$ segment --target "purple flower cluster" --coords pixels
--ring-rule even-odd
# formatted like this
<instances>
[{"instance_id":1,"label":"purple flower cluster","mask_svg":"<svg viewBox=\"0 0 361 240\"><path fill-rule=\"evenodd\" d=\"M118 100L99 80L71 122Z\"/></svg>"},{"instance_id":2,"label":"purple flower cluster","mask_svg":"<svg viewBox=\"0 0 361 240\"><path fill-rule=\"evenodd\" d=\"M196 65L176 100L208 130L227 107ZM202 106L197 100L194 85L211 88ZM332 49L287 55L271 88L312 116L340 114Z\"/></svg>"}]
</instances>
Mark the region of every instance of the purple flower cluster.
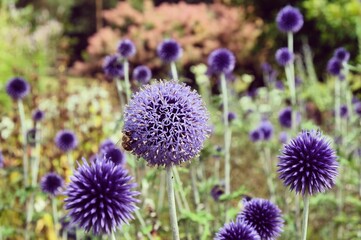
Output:
<instances>
[{"instance_id":1,"label":"purple flower cluster","mask_svg":"<svg viewBox=\"0 0 361 240\"><path fill-rule=\"evenodd\" d=\"M254 198L249 201L244 201L245 206L243 210L239 214L237 217L237 221L244 222L253 228L254 228L262 240L263 239L268 240L275 239L280 236L281 232L283 231L283 227L284 221L281 214L281 210L277 206L271 202L264 199Z\"/></svg>"},{"instance_id":2,"label":"purple flower cluster","mask_svg":"<svg viewBox=\"0 0 361 240\"><path fill-rule=\"evenodd\" d=\"M6 87L6 91L9 96L15 100L18 100L23 98L28 95L28 94L30 91L30 86L26 80L20 77L14 77L8 81Z\"/></svg>"},{"instance_id":3,"label":"purple flower cluster","mask_svg":"<svg viewBox=\"0 0 361 240\"><path fill-rule=\"evenodd\" d=\"M217 240L261 240L260 236L259 235L255 230L255 229L246 223L242 221L238 221L234 222L232 220L232 222L225 224L219 231L216 235L214 239Z\"/></svg>"},{"instance_id":4,"label":"purple flower cluster","mask_svg":"<svg viewBox=\"0 0 361 240\"><path fill-rule=\"evenodd\" d=\"M236 61L235 57L233 53L227 49L223 48L219 49L217 49L211 52L208 58L209 73L214 74L220 74L222 73L227 74L233 71Z\"/></svg>"},{"instance_id":5,"label":"purple flower cluster","mask_svg":"<svg viewBox=\"0 0 361 240\"><path fill-rule=\"evenodd\" d=\"M325 139L319 131L312 130L310 131L303 131L295 138L285 145L281 155L279 156L278 171L280 179L283 180L284 184L302 195L308 194L312 195L332 188L335 183L336 176L338 175L338 164L335 152L330 146L330 142Z\"/></svg>"},{"instance_id":6,"label":"purple flower cluster","mask_svg":"<svg viewBox=\"0 0 361 240\"><path fill-rule=\"evenodd\" d=\"M41 182L41 187L42 191L51 195L55 195L59 193L59 189L63 186L64 182L63 178L57 174L55 173L49 173L42 177Z\"/></svg>"},{"instance_id":7,"label":"purple flower cluster","mask_svg":"<svg viewBox=\"0 0 361 240\"><path fill-rule=\"evenodd\" d=\"M166 39L158 45L157 49L157 53L160 59L165 62L171 62L176 61L181 57L183 53L183 49L181 47L178 42L172 39Z\"/></svg>"},{"instance_id":8,"label":"purple flower cluster","mask_svg":"<svg viewBox=\"0 0 361 240\"><path fill-rule=\"evenodd\" d=\"M276 60L279 65L284 67L285 66L292 63L294 60L294 54L292 52L291 53L287 47L284 47L277 50L275 56Z\"/></svg>"},{"instance_id":9,"label":"purple flower cluster","mask_svg":"<svg viewBox=\"0 0 361 240\"><path fill-rule=\"evenodd\" d=\"M350 53L345 49L342 47L335 49L333 56L328 62L327 66L327 70L331 75L338 76L340 80L343 80L344 77L341 72L343 68L343 63L349 62L348 61L350 57Z\"/></svg>"},{"instance_id":10,"label":"purple flower cluster","mask_svg":"<svg viewBox=\"0 0 361 240\"><path fill-rule=\"evenodd\" d=\"M139 193L132 190L137 184L131 183L132 179L128 174L127 170L117 165L110 161L96 161L89 165L84 158L83 163L75 172L68 187L65 192L66 197L65 202L65 208L69 211L69 215L72 220L88 232L92 230L95 235L104 234L108 234L118 228L124 223L126 223L133 218L132 213L138 208L134 205L139 201L135 198Z\"/></svg>"},{"instance_id":11,"label":"purple flower cluster","mask_svg":"<svg viewBox=\"0 0 361 240\"><path fill-rule=\"evenodd\" d=\"M152 77L152 73L150 69L146 66L142 65L141 66L137 66L133 71L133 79L137 80L138 82L142 84L146 84L149 83L149 82Z\"/></svg>"},{"instance_id":12,"label":"purple flower cluster","mask_svg":"<svg viewBox=\"0 0 361 240\"><path fill-rule=\"evenodd\" d=\"M62 130L58 132L55 138L55 143L56 145L61 151L66 152L70 151L76 148L78 144L77 138L75 134L72 131L68 130Z\"/></svg>"},{"instance_id":13,"label":"purple flower cluster","mask_svg":"<svg viewBox=\"0 0 361 240\"><path fill-rule=\"evenodd\" d=\"M273 135L273 130L274 132L273 126L271 122L267 120L262 120L258 127L255 129L250 131L249 136L250 140L254 142L256 142L262 140L267 141L271 139Z\"/></svg>"},{"instance_id":14,"label":"purple flower cluster","mask_svg":"<svg viewBox=\"0 0 361 240\"><path fill-rule=\"evenodd\" d=\"M281 9L276 18L276 22L278 27L280 31L285 32L292 32L294 33L299 31L302 27L304 23L303 17L299 9L293 7L289 5Z\"/></svg>"},{"instance_id":15,"label":"purple flower cluster","mask_svg":"<svg viewBox=\"0 0 361 240\"><path fill-rule=\"evenodd\" d=\"M32 119L35 121L33 122L39 122L43 120L44 116L44 112L38 109L34 110L34 111L32 115Z\"/></svg>"},{"instance_id":16,"label":"purple flower cluster","mask_svg":"<svg viewBox=\"0 0 361 240\"><path fill-rule=\"evenodd\" d=\"M124 76L123 64L119 61L119 57L116 53L115 55L106 56L103 63L103 69L105 73L108 77L113 78L117 77L120 78Z\"/></svg>"},{"instance_id":17,"label":"purple flower cluster","mask_svg":"<svg viewBox=\"0 0 361 240\"><path fill-rule=\"evenodd\" d=\"M127 39L123 39L125 40L120 41L118 45L117 50L121 57L126 58L128 58L134 56L136 52L136 48L134 44L131 40Z\"/></svg>"},{"instance_id":18,"label":"purple flower cluster","mask_svg":"<svg viewBox=\"0 0 361 240\"><path fill-rule=\"evenodd\" d=\"M208 123L208 113L198 93L183 84L176 83L177 82L160 82L156 84L144 86L146 87L135 94L125 110L125 120L123 132L129 139L127 143L134 154L145 159L149 165L165 166L178 165L183 162L187 161L196 156L202 148L203 143L208 136L210 131L210 127Z\"/></svg>"}]
</instances>

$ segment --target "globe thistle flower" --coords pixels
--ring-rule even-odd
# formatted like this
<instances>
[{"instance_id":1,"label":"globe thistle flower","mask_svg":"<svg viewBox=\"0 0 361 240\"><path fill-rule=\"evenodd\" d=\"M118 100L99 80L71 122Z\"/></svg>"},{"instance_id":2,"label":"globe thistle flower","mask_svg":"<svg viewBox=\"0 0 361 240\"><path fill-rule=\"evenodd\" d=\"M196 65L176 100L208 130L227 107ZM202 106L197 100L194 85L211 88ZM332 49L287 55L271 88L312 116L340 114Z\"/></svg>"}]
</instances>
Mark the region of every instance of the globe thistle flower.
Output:
<instances>
[{"instance_id":1,"label":"globe thistle flower","mask_svg":"<svg viewBox=\"0 0 361 240\"><path fill-rule=\"evenodd\" d=\"M120 78L124 76L123 64L118 60L119 56L117 55L109 55L111 56L106 56L103 63L103 69L106 75L111 78L119 77Z\"/></svg>"},{"instance_id":2,"label":"globe thistle flower","mask_svg":"<svg viewBox=\"0 0 361 240\"><path fill-rule=\"evenodd\" d=\"M56 145L61 151L66 152L70 151L76 148L78 144L77 138L75 134L72 131L68 130L62 130L58 132L55 138L55 143Z\"/></svg>"},{"instance_id":3,"label":"globe thistle flower","mask_svg":"<svg viewBox=\"0 0 361 240\"><path fill-rule=\"evenodd\" d=\"M208 58L208 62L209 70L212 74L220 74L222 73L227 74L233 71L235 67L236 60L234 55L230 50L223 48L219 49L217 49L211 52Z\"/></svg>"},{"instance_id":4,"label":"globe thistle flower","mask_svg":"<svg viewBox=\"0 0 361 240\"><path fill-rule=\"evenodd\" d=\"M224 184L223 186L216 184L218 185L216 185L211 189L211 193L210 193L212 197L215 201L218 201L220 197L224 194L225 190L224 189Z\"/></svg>"},{"instance_id":5,"label":"globe thistle flower","mask_svg":"<svg viewBox=\"0 0 361 240\"><path fill-rule=\"evenodd\" d=\"M126 58L126 59L131 57L136 54L136 49L134 44L131 40L127 39L123 39L125 40L120 41L118 45L117 50L121 57Z\"/></svg>"},{"instance_id":6,"label":"globe thistle flower","mask_svg":"<svg viewBox=\"0 0 361 240\"><path fill-rule=\"evenodd\" d=\"M327 66L327 70L330 74L335 76L340 75L342 68L342 63L336 58L331 58L328 62Z\"/></svg>"},{"instance_id":7,"label":"globe thistle flower","mask_svg":"<svg viewBox=\"0 0 361 240\"><path fill-rule=\"evenodd\" d=\"M137 80L138 82L142 84L148 84L152 76L151 70L146 66L140 65L142 66L137 66L133 71L133 79Z\"/></svg>"},{"instance_id":8,"label":"globe thistle flower","mask_svg":"<svg viewBox=\"0 0 361 240\"><path fill-rule=\"evenodd\" d=\"M285 66L293 62L294 60L294 54L292 52L291 53L287 47L284 47L277 50L275 56L276 60L279 65L284 67Z\"/></svg>"},{"instance_id":9,"label":"globe thistle flower","mask_svg":"<svg viewBox=\"0 0 361 240\"><path fill-rule=\"evenodd\" d=\"M125 110L125 120L123 132L128 139L127 144L132 153L143 158L152 166L165 166L178 165L189 160L197 155L202 148L203 143L210 133L210 127L208 123L208 113L200 97L197 92L192 90L184 84L180 84L176 82L171 81L169 82L161 82L151 85L146 85L144 89L134 95L133 98Z\"/></svg>"},{"instance_id":10,"label":"globe thistle flower","mask_svg":"<svg viewBox=\"0 0 361 240\"><path fill-rule=\"evenodd\" d=\"M271 202L267 200L258 198L254 198L249 201L244 203L245 205L243 211L239 213L237 217L237 221L243 221L249 225L254 228L259 235L261 239L268 240L275 239L280 236L280 235L283 230L283 225L284 221L281 214L281 210L277 206Z\"/></svg>"},{"instance_id":11,"label":"globe thistle flower","mask_svg":"<svg viewBox=\"0 0 361 240\"><path fill-rule=\"evenodd\" d=\"M283 32L292 32L294 33L299 31L303 25L304 23L303 16L299 10L299 9L288 5L281 9L277 15L276 20L277 25L279 30Z\"/></svg>"},{"instance_id":12,"label":"globe thistle flower","mask_svg":"<svg viewBox=\"0 0 361 240\"><path fill-rule=\"evenodd\" d=\"M1 150L0 153L0 168L3 168L4 166L4 158Z\"/></svg>"},{"instance_id":13,"label":"globe thistle flower","mask_svg":"<svg viewBox=\"0 0 361 240\"><path fill-rule=\"evenodd\" d=\"M113 162L114 164L119 165L124 165L126 160L125 157L125 155L119 148L115 147L111 147L113 148L109 148L105 151L104 156L105 159Z\"/></svg>"},{"instance_id":14,"label":"globe thistle flower","mask_svg":"<svg viewBox=\"0 0 361 240\"><path fill-rule=\"evenodd\" d=\"M341 47L339 48L337 48L334 53L334 57L340 61L341 62L347 62L349 60L350 56L350 54L345 48Z\"/></svg>"},{"instance_id":15,"label":"globe thistle flower","mask_svg":"<svg viewBox=\"0 0 361 240\"><path fill-rule=\"evenodd\" d=\"M42 183L40 183L42 191L53 196L58 194L59 193L59 189L63 186L64 182L63 178L59 175L55 173L49 173L42 177L41 182Z\"/></svg>"},{"instance_id":16,"label":"globe thistle flower","mask_svg":"<svg viewBox=\"0 0 361 240\"><path fill-rule=\"evenodd\" d=\"M44 116L44 112L38 109L37 109L33 111L32 118L34 122L39 122L43 120Z\"/></svg>"},{"instance_id":17,"label":"globe thistle flower","mask_svg":"<svg viewBox=\"0 0 361 240\"><path fill-rule=\"evenodd\" d=\"M290 187L291 190L294 190L299 193L312 195L326 190L332 188L335 183L336 176L338 175L338 164L336 160L337 158L334 151L330 146L330 142L323 137L320 131L310 130L312 131L303 131L295 138L285 145L279 157L278 170L279 176L286 186Z\"/></svg>"},{"instance_id":18,"label":"globe thistle flower","mask_svg":"<svg viewBox=\"0 0 361 240\"><path fill-rule=\"evenodd\" d=\"M360 101L355 103L354 104L354 109L357 115L361 116L361 102Z\"/></svg>"},{"instance_id":19,"label":"globe thistle flower","mask_svg":"<svg viewBox=\"0 0 361 240\"><path fill-rule=\"evenodd\" d=\"M252 142L256 142L262 139L263 137L263 132L258 128L253 130L249 133L249 138Z\"/></svg>"},{"instance_id":20,"label":"globe thistle flower","mask_svg":"<svg viewBox=\"0 0 361 240\"><path fill-rule=\"evenodd\" d=\"M348 116L348 109L346 105L341 105L340 108L340 114L341 118L347 118Z\"/></svg>"},{"instance_id":21,"label":"globe thistle flower","mask_svg":"<svg viewBox=\"0 0 361 240\"><path fill-rule=\"evenodd\" d=\"M220 229L216 235L215 240L261 240L260 236L259 235L252 226L242 221L238 221L234 222L233 221L229 223L227 223Z\"/></svg>"},{"instance_id":22,"label":"globe thistle flower","mask_svg":"<svg viewBox=\"0 0 361 240\"><path fill-rule=\"evenodd\" d=\"M139 193L132 190L137 184L131 183L132 177L128 176L128 171L110 161L98 161L88 164L84 158L83 163L75 172L65 192L66 197L65 202L65 209L70 210L68 214L72 221L88 232L92 230L95 235L104 234L108 234L120 227L124 223L128 223L129 220L134 219L132 214L136 209L135 203L139 202L135 198Z\"/></svg>"},{"instance_id":23,"label":"globe thistle flower","mask_svg":"<svg viewBox=\"0 0 361 240\"><path fill-rule=\"evenodd\" d=\"M279 135L279 139L280 143L285 144L286 144L288 139L288 135L287 132L280 132Z\"/></svg>"},{"instance_id":24,"label":"globe thistle flower","mask_svg":"<svg viewBox=\"0 0 361 240\"><path fill-rule=\"evenodd\" d=\"M229 112L228 115L228 122L231 122L237 118L237 114L233 112Z\"/></svg>"},{"instance_id":25,"label":"globe thistle flower","mask_svg":"<svg viewBox=\"0 0 361 240\"><path fill-rule=\"evenodd\" d=\"M183 49L181 47L178 42L172 39L167 39L163 41L157 46L157 54L160 59L165 62L171 62L176 61L181 57L183 53Z\"/></svg>"},{"instance_id":26,"label":"globe thistle flower","mask_svg":"<svg viewBox=\"0 0 361 240\"><path fill-rule=\"evenodd\" d=\"M273 126L271 122L267 120L262 120L260 124L259 129L262 133L262 140L263 140L267 141L271 139L273 135Z\"/></svg>"},{"instance_id":27,"label":"globe thistle flower","mask_svg":"<svg viewBox=\"0 0 361 240\"><path fill-rule=\"evenodd\" d=\"M28 94L30 91L30 86L26 80L20 77L14 77L8 81L6 87L6 91L9 96L15 100L18 100L23 98L28 95Z\"/></svg>"},{"instance_id":28,"label":"globe thistle flower","mask_svg":"<svg viewBox=\"0 0 361 240\"><path fill-rule=\"evenodd\" d=\"M279 112L278 119L281 126L287 128L291 128L292 126L292 108L290 107L286 107ZM297 112L296 115L296 123L298 124L301 120L301 116L299 112Z\"/></svg>"},{"instance_id":29,"label":"globe thistle flower","mask_svg":"<svg viewBox=\"0 0 361 240\"><path fill-rule=\"evenodd\" d=\"M100 143L99 150L101 152L103 152L111 148L114 148L115 147L115 143L110 139L108 139L104 140L104 141Z\"/></svg>"}]
</instances>

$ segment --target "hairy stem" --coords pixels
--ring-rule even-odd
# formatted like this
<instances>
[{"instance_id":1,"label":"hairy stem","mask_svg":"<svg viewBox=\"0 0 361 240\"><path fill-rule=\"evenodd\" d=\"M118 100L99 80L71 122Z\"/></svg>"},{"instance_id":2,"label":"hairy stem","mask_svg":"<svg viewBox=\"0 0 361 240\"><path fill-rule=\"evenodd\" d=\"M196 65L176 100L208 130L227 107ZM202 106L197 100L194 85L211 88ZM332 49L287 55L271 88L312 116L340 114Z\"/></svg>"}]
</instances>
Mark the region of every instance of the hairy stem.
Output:
<instances>
[{"instance_id":1,"label":"hairy stem","mask_svg":"<svg viewBox=\"0 0 361 240\"><path fill-rule=\"evenodd\" d=\"M303 197L304 203L303 218L302 235L302 240L306 240L307 236L308 219L309 211L309 195L307 194L306 193Z\"/></svg>"},{"instance_id":2,"label":"hairy stem","mask_svg":"<svg viewBox=\"0 0 361 240\"><path fill-rule=\"evenodd\" d=\"M170 220L173 238L173 240L179 240L179 233L177 217L175 201L174 192L173 180L172 171L172 167L170 166L169 165L166 169L166 174L167 176L166 180L167 184L168 196L169 208Z\"/></svg>"},{"instance_id":3,"label":"hairy stem","mask_svg":"<svg viewBox=\"0 0 361 240\"><path fill-rule=\"evenodd\" d=\"M129 77L129 63L126 58L123 63L124 72L125 88L127 100L127 103L131 102L130 101L131 93L131 89Z\"/></svg>"},{"instance_id":4,"label":"hairy stem","mask_svg":"<svg viewBox=\"0 0 361 240\"><path fill-rule=\"evenodd\" d=\"M178 80L178 75L176 65L174 61L173 60L170 64L171 68L172 78L173 80L178 81L179 79Z\"/></svg>"}]
</instances>

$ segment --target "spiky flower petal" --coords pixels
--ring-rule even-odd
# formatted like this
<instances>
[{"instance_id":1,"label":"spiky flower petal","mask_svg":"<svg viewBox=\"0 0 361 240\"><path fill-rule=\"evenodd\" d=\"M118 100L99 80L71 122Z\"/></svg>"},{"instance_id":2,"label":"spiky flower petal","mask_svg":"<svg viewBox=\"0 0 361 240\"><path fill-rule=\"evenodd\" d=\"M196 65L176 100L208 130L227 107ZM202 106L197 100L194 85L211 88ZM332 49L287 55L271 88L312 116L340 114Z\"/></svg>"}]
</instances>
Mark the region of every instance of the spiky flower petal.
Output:
<instances>
[{"instance_id":1,"label":"spiky flower petal","mask_svg":"<svg viewBox=\"0 0 361 240\"><path fill-rule=\"evenodd\" d=\"M56 145L61 151L66 152L70 151L76 148L78 144L77 138L75 134L72 131L68 130L62 130L58 132L55 138L55 143Z\"/></svg>"},{"instance_id":2,"label":"spiky flower petal","mask_svg":"<svg viewBox=\"0 0 361 240\"><path fill-rule=\"evenodd\" d=\"M9 96L15 100L18 100L24 98L30 91L30 86L26 80L20 77L14 77L8 81L6 87L6 91Z\"/></svg>"},{"instance_id":3,"label":"spiky flower petal","mask_svg":"<svg viewBox=\"0 0 361 240\"><path fill-rule=\"evenodd\" d=\"M88 232L92 230L95 235L102 234L108 234L120 227L123 223L127 223L133 218L132 214L136 209L135 203L139 201L135 198L139 193L132 190L137 184L131 183L132 179L126 170L110 161L96 161L89 164L83 158L83 164L77 169L72 177L69 185L66 190L65 208L69 211L69 215L72 221Z\"/></svg>"},{"instance_id":4,"label":"spiky flower petal","mask_svg":"<svg viewBox=\"0 0 361 240\"><path fill-rule=\"evenodd\" d=\"M219 231L216 235L215 240L261 240L260 236L259 235L255 230L253 227L242 221L238 221L234 222L232 220L232 222L225 224Z\"/></svg>"},{"instance_id":5,"label":"spiky flower petal","mask_svg":"<svg viewBox=\"0 0 361 240\"><path fill-rule=\"evenodd\" d=\"M227 74L231 72L232 72L235 67L236 60L234 55L230 50L223 48L219 49L217 49L211 52L208 58L208 60L209 72L213 74L220 74L222 73Z\"/></svg>"},{"instance_id":6,"label":"spiky flower petal","mask_svg":"<svg viewBox=\"0 0 361 240\"><path fill-rule=\"evenodd\" d=\"M336 160L337 158L334 150L330 147L330 142L323 137L320 131L310 130L312 131L303 131L295 138L285 145L279 157L278 170L280 179L283 180L284 184L302 195L309 194L311 195L326 191L328 189L332 188L335 183L336 177L338 174L338 164Z\"/></svg>"},{"instance_id":7,"label":"spiky flower petal","mask_svg":"<svg viewBox=\"0 0 361 240\"><path fill-rule=\"evenodd\" d=\"M172 39L166 39L159 44L157 48L157 53L159 57L160 58L165 62L170 62L178 60L182 55L183 54L183 50L177 41L176 41Z\"/></svg>"},{"instance_id":8,"label":"spiky flower petal","mask_svg":"<svg viewBox=\"0 0 361 240\"><path fill-rule=\"evenodd\" d=\"M41 182L41 187L42 191L51 195L56 195L58 192L59 194L59 189L63 186L64 182L63 178L59 175L55 173L49 173L42 177Z\"/></svg>"},{"instance_id":9,"label":"spiky flower petal","mask_svg":"<svg viewBox=\"0 0 361 240\"><path fill-rule=\"evenodd\" d=\"M304 23L303 17L299 9L288 5L281 9L278 14L276 18L276 22L278 27L280 31L285 32L297 32L300 30Z\"/></svg>"},{"instance_id":10,"label":"spiky flower petal","mask_svg":"<svg viewBox=\"0 0 361 240\"><path fill-rule=\"evenodd\" d=\"M124 39L120 41L118 45L117 50L121 57L126 58L132 57L136 52L136 48L134 44L131 40L127 39Z\"/></svg>"},{"instance_id":11,"label":"spiky flower petal","mask_svg":"<svg viewBox=\"0 0 361 240\"><path fill-rule=\"evenodd\" d=\"M208 136L210 131L210 127L208 123L209 116L206 108L197 92L192 90L184 84L180 84L176 82L160 82L155 84L145 86L144 89L135 94L125 110L125 121L123 133L129 138L127 143L134 154L145 159L151 166L157 165L162 166L178 165L183 162L187 161L196 156L202 148L203 143Z\"/></svg>"},{"instance_id":12,"label":"spiky flower petal","mask_svg":"<svg viewBox=\"0 0 361 240\"><path fill-rule=\"evenodd\" d=\"M108 77L113 78L117 77L120 78L124 76L124 72L123 65L119 60L119 56L115 54L115 55L106 56L103 63L103 68L104 72Z\"/></svg>"},{"instance_id":13,"label":"spiky flower petal","mask_svg":"<svg viewBox=\"0 0 361 240\"><path fill-rule=\"evenodd\" d=\"M147 84L150 80L152 76L152 72L151 71L147 66L141 65L142 66L137 66L133 71L133 79L134 79L143 84Z\"/></svg>"}]
</instances>

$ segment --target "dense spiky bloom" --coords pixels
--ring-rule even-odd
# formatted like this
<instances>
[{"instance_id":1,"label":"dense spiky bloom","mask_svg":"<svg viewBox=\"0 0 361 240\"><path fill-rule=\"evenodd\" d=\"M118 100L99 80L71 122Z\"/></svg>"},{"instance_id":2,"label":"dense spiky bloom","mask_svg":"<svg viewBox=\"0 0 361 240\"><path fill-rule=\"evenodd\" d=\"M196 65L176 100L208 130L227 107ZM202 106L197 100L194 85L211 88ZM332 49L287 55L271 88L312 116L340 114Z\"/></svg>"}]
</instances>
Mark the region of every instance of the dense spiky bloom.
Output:
<instances>
[{"instance_id":1,"label":"dense spiky bloom","mask_svg":"<svg viewBox=\"0 0 361 240\"><path fill-rule=\"evenodd\" d=\"M33 111L32 118L34 121L35 122L39 122L43 120L44 116L44 112L38 109L37 109Z\"/></svg>"},{"instance_id":2,"label":"dense spiky bloom","mask_svg":"<svg viewBox=\"0 0 361 240\"><path fill-rule=\"evenodd\" d=\"M62 130L58 132L55 138L55 143L56 145L61 151L66 152L70 151L76 148L78 144L77 138L75 134L72 131L68 130Z\"/></svg>"},{"instance_id":3,"label":"dense spiky bloom","mask_svg":"<svg viewBox=\"0 0 361 240\"><path fill-rule=\"evenodd\" d=\"M281 9L278 14L276 18L276 22L279 30L283 32L292 32L294 33L299 31L303 25L304 23L303 16L299 10L299 9L288 5Z\"/></svg>"},{"instance_id":4,"label":"dense spiky bloom","mask_svg":"<svg viewBox=\"0 0 361 240\"><path fill-rule=\"evenodd\" d=\"M242 221L238 221L234 222L233 221L229 223L227 223L219 230L214 239L217 240L261 240L260 236L259 235L252 226Z\"/></svg>"},{"instance_id":5,"label":"dense spiky bloom","mask_svg":"<svg viewBox=\"0 0 361 240\"><path fill-rule=\"evenodd\" d=\"M290 107L286 107L279 112L278 119L281 126L287 128L291 128L292 126L292 108ZM299 112L297 112L296 115L296 122L297 124L300 122L301 118L301 116Z\"/></svg>"},{"instance_id":6,"label":"dense spiky bloom","mask_svg":"<svg viewBox=\"0 0 361 240\"><path fill-rule=\"evenodd\" d=\"M308 194L312 195L330 189L335 184L335 180L338 173L338 164L336 160L337 158L334 151L331 147L329 142L323 137L320 131L310 130L312 131L303 131L295 138L285 145L279 157L278 169L279 177L283 180L284 184L302 195Z\"/></svg>"},{"instance_id":7,"label":"dense spiky bloom","mask_svg":"<svg viewBox=\"0 0 361 240\"><path fill-rule=\"evenodd\" d=\"M357 115L358 114L360 117L361 115L361 101L354 103L354 109Z\"/></svg>"},{"instance_id":8,"label":"dense spiky bloom","mask_svg":"<svg viewBox=\"0 0 361 240\"><path fill-rule=\"evenodd\" d=\"M197 155L202 148L203 143L210 133L210 127L208 123L209 115L198 93L192 90L184 84L180 84L176 82L171 81L169 82L161 82L151 85L146 85L142 90L135 94L125 110L125 114L124 133L129 139L126 144L132 149L133 154L143 158L151 165L165 166L176 165L189 160Z\"/></svg>"},{"instance_id":9,"label":"dense spiky bloom","mask_svg":"<svg viewBox=\"0 0 361 240\"><path fill-rule=\"evenodd\" d=\"M342 64L338 59L333 57L334 58L331 58L328 62L327 66L327 70L330 74L335 76L340 75L342 68Z\"/></svg>"},{"instance_id":10,"label":"dense spiky bloom","mask_svg":"<svg viewBox=\"0 0 361 240\"><path fill-rule=\"evenodd\" d=\"M285 66L293 62L294 58L294 54L292 52L291 53L287 47L284 47L277 50L275 56L277 63L281 66Z\"/></svg>"},{"instance_id":11,"label":"dense spiky bloom","mask_svg":"<svg viewBox=\"0 0 361 240\"><path fill-rule=\"evenodd\" d=\"M279 135L279 139L280 143L285 144L286 144L288 140L288 136L287 132L280 132Z\"/></svg>"},{"instance_id":12,"label":"dense spiky bloom","mask_svg":"<svg viewBox=\"0 0 361 240\"><path fill-rule=\"evenodd\" d=\"M104 153L104 157L105 159L113 162L114 164L119 165L124 165L126 161L125 156L125 155L120 149L116 147L111 147L113 148L108 148Z\"/></svg>"},{"instance_id":13,"label":"dense spiky bloom","mask_svg":"<svg viewBox=\"0 0 361 240\"><path fill-rule=\"evenodd\" d=\"M346 105L341 105L340 108L340 114L341 118L347 118L348 116L348 109Z\"/></svg>"},{"instance_id":14,"label":"dense spiky bloom","mask_svg":"<svg viewBox=\"0 0 361 240\"><path fill-rule=\"evenodd\" d=\"M182 55L183 54L183 50L179 44L178 42L173 39L167 39L163 41L157 46L157 54L160 59L165 62L170 62L178 60Z\"/></svg>"},{"instance_id":15,"label":"dense spiky bloom","mask_svg":"<svg viewBox=\"0 0 361 240\"><path fill-rule=\"evenodd\" d=\"M259 129L262 133L262 140L266 140L267 141L271 139L273 135L273 126L271 122L267 120L262 120L259 126Z\"/></svg>"},{"instance_id":16,"label":"dense spiky bloom","mask_svg":"<svg viewBox=\"0 0 361 240\"><path fill-rule=\"evenodd\" d=\"M341 47L339 48L337 48L334 53L334 57L340 61L343 62L347 62L349 60L350 56L350 54L345 48Z\"/></svg>"},{"instance_id":17,"label":"dense spiky bloom","mask_svg":"<svg viewBox=\"0 0 361 240\"><path fill-rule=\"evenodd\" d=\"M222 73L227 74L233 71L235 67L236 59L234 55L230 50L223 48L219 49L217 49L211 52L208 58L208 62L209 70L212 74L220 74Z\"/></svg>"},{"instance_id":18,"label":"dense spiky bloom","mask_svg":"<svg viewBox=\"0 0 361 240\"><path fill-rule=\"evenodd\" d=\"M141 65L142 66L137 66L133 71L133 79L137 80L139 83L143 84L147 84L150 80L152 76L152 72L151 71L147 66Z\"/></svg>"},{"instance_id":19,"label":"dense spiky bloom","mask_svg":"<svg viewBox=\"0 0 361 240\"><path fill-rule=\"evenodd\" d=\"M18 100L24 98L30 91L30 86L26 80L20 77L14 77L8 81L6 87L6 91L9 96L15 100Z\"/></svg>"},{"instance_id":20,"label":"dense spiky bloom","mask_svg":"<svg viewBox=\"0 0 361 240\"><path fill-rule=\"evenodd\" d=\"M258 128L256 129L255 129L251 131L250 131L249 135L249 139L254 142L256 142L262 139L263 138L263 134L261 130Z\"/></svg>"},{"instance_id":21,"label":"dense spiky bloom","mask_svg":"<svg viewBox=\"0 0 361 240\"><path fill-rule=\"evenodd\" d=\"M283 225L284 221L281 214L281 210L277 206L271 202L267 200L258 198L254 198L249 201L244 202L244 207L243 211L241 211L237 217L237 221L244 221L256 230L262 240L270 240L275 239L280 236L280 235L283 230Z\"/></svg>"},{"instance_id":22,"label":"dense spiky bloom","mask_svg":"<svg viewBox=\"0 0 361 240\"><path fill-rule=\"evenodd\" d=\"M115 54L115 55L106 56L103 63L103 69L105 73L108 77L113 78L117 77L120 78L124 76L123 64L118 60L119 56Z\"/></svg>"},{"instance_id":23,"label":"dense spiky bloom","mask_svg":"<svg viewBox=\"0 0 361 240\"><path fill-rule=\"evenodd\" d=\"M224 189L224 185L222 186L223 185L218 185L218 184L214 186L211 190L211 194L212 198L216 201L218 201L220 197L224 194L225 190Z\"/></svg>"},{"instance_id":24,"label":"dense spiky bloom","mask_svg":"<svg viewBox=\"0 0 361 240\"><path fill-rule=\"evenodd\" d=\"M62 187L64 183L63 178L59 175L55 173L49 173L42 177L41 182L41 187L42 191L46 193L51 195L55 195L59 193L60 188Z\"/></svg>"},{"instance_id":25,"label":"dense spiky bloom","mask_svg":"<svg viewBox=\"0 0 361 240\"><path fill-rule=\"evenodd\" d=\"M102 152L103 152L111 148L114 148L115 147L115 143L110 139L105 139L107 140L102 141L99 146L99 151Z\"/></svg>"},{"instance_id":26,"label":"dense spiky bloom","mask_svg":"<svg viewBox=\"0 0 361 240\"><path fill-rule=\"evenodd\" d=\"M134 197L138 195L138 192L131 190L137 185L131 182L133 178L128 175L128 171L110 161L95 161L89 165L84 158L83 163L75 172L71 179L71 181L66 190L65 208L69 210L69 215L72 221L88 232L92 230L95 235L102 234L108 234L118 228L124 223L128 223L129 220L133 218L132 214L136 209L135 203L139 201Z\"/></svg>"},{"instance_id":27,"label":"dense spiky bloom","mask_svg":"<svg viewBox=\"0 0 361 240\"><path fill-rule=\"evenodd\" d=\"M136 52L136 48L134 44L131 40L127 39L123 39L125 40L120 41L118 45L117 50L121 57L126 58L132 57Z\"/></svg>"}]
</instances>

